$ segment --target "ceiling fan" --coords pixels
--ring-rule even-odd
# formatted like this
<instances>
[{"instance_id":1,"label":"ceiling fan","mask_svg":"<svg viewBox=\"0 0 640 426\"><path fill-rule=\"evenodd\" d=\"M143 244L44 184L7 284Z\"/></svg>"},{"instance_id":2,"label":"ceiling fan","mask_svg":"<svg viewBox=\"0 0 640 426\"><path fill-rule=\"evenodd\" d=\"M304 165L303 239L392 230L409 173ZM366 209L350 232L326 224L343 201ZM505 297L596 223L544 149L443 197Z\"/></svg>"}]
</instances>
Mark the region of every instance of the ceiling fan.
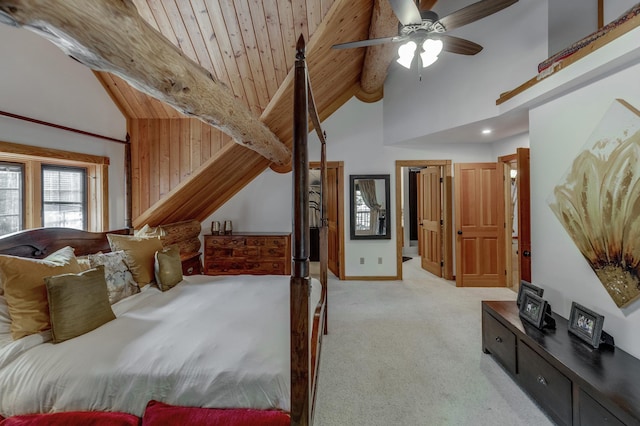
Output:
<instances>
[{"instance_id":1,"label":"ceiling fan","mask_svg":"<svg viewBox=\"0 0 640 426\"><path fill-rule=\"evenodd\" d=\"M442 18L436 13L430 10L420 11L417 4L412 0L388 0L399 21L399 30L397 36L356 41L333 45L333 49L340 49L364 47L388 43L402 43L398 50L399 57L396 61L405 67L410 68L414 58L415 51L419 48L419 57L423 67L427 67L436 61L441 51L467 55L475 55L484 48L478 44L468 40L443 33L473 22L495 13L517 2L519 0L482 0L454 12Z\"/></svg>"}]
</instances>

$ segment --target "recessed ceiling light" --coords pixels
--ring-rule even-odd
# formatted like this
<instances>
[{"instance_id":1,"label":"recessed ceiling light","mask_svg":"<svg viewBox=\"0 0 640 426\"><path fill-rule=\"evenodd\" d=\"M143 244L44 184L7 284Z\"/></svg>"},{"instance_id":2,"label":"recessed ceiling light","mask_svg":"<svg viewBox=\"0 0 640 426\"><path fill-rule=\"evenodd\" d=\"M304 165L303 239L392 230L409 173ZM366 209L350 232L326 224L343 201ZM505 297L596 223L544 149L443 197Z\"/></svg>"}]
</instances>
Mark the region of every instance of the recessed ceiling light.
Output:
<instances>
[{"instance_id":1,"label":"recessed ceiling light","mask_svg":"<svg viewBox=\"0 0 640 426\"><path fill-rule=\"evenodd\" d=\"M492 130L490 129L484 129L483 131L482 129L482 134L488 134L492 133Z\"/></svg>"}]
</instances>

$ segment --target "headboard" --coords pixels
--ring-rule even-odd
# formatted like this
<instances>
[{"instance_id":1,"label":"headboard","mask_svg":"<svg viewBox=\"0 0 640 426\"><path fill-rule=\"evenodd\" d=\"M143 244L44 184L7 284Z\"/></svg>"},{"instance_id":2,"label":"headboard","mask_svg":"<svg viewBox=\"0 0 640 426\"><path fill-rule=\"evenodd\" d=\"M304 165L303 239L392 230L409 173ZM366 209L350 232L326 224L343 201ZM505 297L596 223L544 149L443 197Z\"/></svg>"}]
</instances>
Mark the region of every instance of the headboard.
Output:
<instances>
[{"instance_id":1,"label":"headboard","mask_svg":"<svg viewBox=\"0 0 640 426\"><path fill-rule=\"evenodd\" d=\"M31 258L43 258L56 251L66 246L74 247L76 256L81 256L101 251L106 252L111 250L106 237L107 233L124 234L129 234L129 229L121 229L112 231L97 233L68 228L36 228L17 232L0 237L0 254L10 255Z\"/></svg>"}]
</instances>

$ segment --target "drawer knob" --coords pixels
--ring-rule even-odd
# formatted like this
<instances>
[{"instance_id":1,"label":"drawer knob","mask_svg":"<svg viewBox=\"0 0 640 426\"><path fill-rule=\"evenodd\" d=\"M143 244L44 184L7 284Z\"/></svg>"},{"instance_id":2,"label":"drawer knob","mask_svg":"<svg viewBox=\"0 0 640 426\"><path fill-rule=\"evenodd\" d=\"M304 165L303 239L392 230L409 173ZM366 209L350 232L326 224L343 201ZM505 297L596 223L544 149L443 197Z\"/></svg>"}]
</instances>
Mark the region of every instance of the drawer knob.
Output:
<instances>
[{"instance_id":1,"label":"drawer knob","mask_svg":"<svg viewBox=\"0 0 640 426\"><path fill-rule=\"evenodd\" d=\"M501 343L503 342L503 339L499 336L498 335L495 339L496 342Z\"/></svg>"},{"instance_id":2,"label":"drawer knob","mask_svg":"<svg viewBox=\"0 0 640 426\"><path fill-rule=\"evenodd\" d=\"M189 267L187 270L187 274L191 275L192 274L194 269L193 267Z\"/></svg>"},{"instance_id":3,"label":"drawer knob","mask_svg":"<svg viewBox=\"0 0 640 426\"><path fill-rule=\"evenodd\" d=\"M546 380L543 376L539 375L538 374L537 381L538 383L544 386L548 385Z\"/></svg>"}]
</instances>

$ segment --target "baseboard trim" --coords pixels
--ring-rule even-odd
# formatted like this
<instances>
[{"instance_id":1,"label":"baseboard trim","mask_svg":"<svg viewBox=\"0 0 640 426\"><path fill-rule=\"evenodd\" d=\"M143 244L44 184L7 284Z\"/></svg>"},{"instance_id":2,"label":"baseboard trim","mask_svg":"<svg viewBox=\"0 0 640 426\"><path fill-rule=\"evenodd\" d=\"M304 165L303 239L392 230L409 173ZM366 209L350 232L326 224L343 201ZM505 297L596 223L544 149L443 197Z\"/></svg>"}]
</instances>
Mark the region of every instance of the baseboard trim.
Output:
<instances>
[{"instance_id":1,"label":"baseboard trim","mask_svg":"<svg viewBox=\"0 0 640 426\"><path fill-rule=\"evenodd\" d=\"M391 281L400 280L400 277L396 275L397 276L346 276L342 279L344 280L371 281Z\"/></svg>"}]
</instances>

